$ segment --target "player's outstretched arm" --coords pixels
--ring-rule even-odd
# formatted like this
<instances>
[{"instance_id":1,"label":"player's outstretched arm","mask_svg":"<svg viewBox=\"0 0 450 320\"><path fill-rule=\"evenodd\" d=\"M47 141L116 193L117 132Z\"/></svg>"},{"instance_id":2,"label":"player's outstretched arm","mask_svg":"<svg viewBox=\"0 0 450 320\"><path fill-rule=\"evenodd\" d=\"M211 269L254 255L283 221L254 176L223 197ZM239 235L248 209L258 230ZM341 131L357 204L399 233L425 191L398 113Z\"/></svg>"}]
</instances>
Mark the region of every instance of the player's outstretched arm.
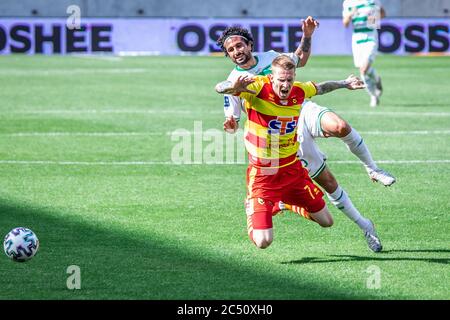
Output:
<instances>
[{"instance_id":1,"label":"player's outstretched arm","mask_svg":"<svg viewBox=\"0 0 450 320\"><path fill-rule=\"evenodd\" d=\"M256 92L247 88L247 86L254 82L254 78L250 78L246 75L247 76L239 76L234 82L230 81L225 81L218 83L215 87L216 92L220 94L231 94L236 95L243 92L247 92L253 94L257 93Z\"/></svg>"},{"instance_id":2,"label":"player's outstretched arm","mask_svg":"<svg viewBox=\"0 0 450 320\"><path fill-rule=\"evenodd\" d=\"M303 67L307 62L311 53L311 38L314 31L319 25L319 22L310 16L308 18L302 21L302 28L303 34L299 45L295 52L299 59L298 67Z\"/></svg>"},{"instance_id":3,"label":"player's outstretched arm","mask_svg":"<svg viewBox=\"0 0 450 320\"><path fill-rule=\"evenodd\" d=\"M317 95L322 95L333 91L338 89L345 88L352 90L362 89L365 88L364 82L360 79L352 74L347 79L338 81L327 81L317 84L316 83Z\"/></svg>"}]
</instances>

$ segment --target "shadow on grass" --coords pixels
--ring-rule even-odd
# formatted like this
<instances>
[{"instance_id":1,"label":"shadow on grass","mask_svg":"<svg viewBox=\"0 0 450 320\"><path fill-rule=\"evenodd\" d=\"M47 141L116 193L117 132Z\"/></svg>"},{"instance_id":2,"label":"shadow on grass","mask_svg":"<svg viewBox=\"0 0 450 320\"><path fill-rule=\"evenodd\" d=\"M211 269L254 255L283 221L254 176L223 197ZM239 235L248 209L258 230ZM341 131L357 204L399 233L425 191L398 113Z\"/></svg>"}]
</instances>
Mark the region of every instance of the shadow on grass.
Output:
<instances>
[{"instance_id":1,"label":"shadow on grass","mask_svg":"<svg viewBox=\"0 0 450 320\"><path fill-rule=\"evenodd\" d=\"M21 264L12 262L5 256L0 257L0 273L7 276L0 277L0 299L116 299L120 300L131 299L165 300L268 299L274 300L291 299L370 299L375 297L359 293L358 297L326 280L316 281L305 273L303 277L294 279L273 274L269 271L259 270L252 265L240 262L241 257L219 257L209 254L215 248L205 248L205 253L193 250L172 234L166 237L150 234L143 236L125 224L120 231L119 227L109 228L95 221L95 214L91 221L68 214L63 211L49 210L30 205L14 204L0 201L0 231L6 233L11 227L26 226L35 231L41 242L39 252L31 261ZM66 271L69 265L78 265L81 271L81 290L68 290L66 285L69 275ZM221 250L221 244L217 244L216 250Z\"/></svg>"},{"instance_id":2,"label":"shadow on grass","mask_svg":"<svg viewBox=\"0 0 450 320\"><path fill-rule=\"evenodd\" d=\"M305 257L301 259L284 262L281 264L300 264L323 263L343 262L354 261L395 261L419 261L431 263L446 264L450 264L450 257L446 258L431 258L409 257L399 257L373 256L366 256L344 255L328 255L328 257L332 257L334 258L312 257ZM448 250L440 249L435 250L431 249L432 250L395 250L385 251L382 253L399 252L449 252Z\"/></svg>"}]
</instances>

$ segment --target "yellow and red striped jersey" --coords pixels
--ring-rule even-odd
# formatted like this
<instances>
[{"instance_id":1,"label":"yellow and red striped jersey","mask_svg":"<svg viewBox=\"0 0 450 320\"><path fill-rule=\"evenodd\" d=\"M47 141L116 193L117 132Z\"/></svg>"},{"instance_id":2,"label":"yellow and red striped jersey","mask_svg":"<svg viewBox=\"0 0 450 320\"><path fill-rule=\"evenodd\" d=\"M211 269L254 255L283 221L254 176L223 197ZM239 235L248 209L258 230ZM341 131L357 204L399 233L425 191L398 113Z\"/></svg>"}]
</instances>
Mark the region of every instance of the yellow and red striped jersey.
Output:
<instances>
[{"instance_id":1,"label":"yellow and red striped jersey","mask_svg":"<svg viewBox=\"0 0 450 320\"><path fill-rule=\"evenodd\" d=\"M273 90L270 80L267 76L257 76L254 83L250 84L247 88L256 92L255 94L244 92L238 95L245 100L245 106L247 113L247 120L245 124L244 134L245 144L249 157L249 161L254 165L260 167L283 167L293 163L297 160L296 156L299 146L297 139L297 129L299 116L304 99L309 98L316 95L316 86L311 82L295 82L289 97L285 100L280 100Z\"/></svg>"}]
</instances>

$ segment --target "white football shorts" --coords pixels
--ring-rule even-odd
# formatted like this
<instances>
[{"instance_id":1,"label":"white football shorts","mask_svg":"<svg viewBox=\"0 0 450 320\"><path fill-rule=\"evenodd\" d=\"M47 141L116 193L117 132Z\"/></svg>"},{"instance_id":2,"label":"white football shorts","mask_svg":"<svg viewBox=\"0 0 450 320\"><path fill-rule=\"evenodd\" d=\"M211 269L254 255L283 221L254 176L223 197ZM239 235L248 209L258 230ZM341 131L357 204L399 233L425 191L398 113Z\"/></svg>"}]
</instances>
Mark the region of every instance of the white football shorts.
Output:
<instances>
[{"instance_id":1,"label":"white football shorts","mask_svg":"<svg viewBox=\"0 0 450 320\"><path fill-rule=\"evenodd\" d=\"M365 41L359 38L359 40L353 39L352 44L352 48L354 63L355 67L359 68L364 66L368 63L372 64L374 61L377 53L378 47L377 40L373 40L367 39L367 42L357 43L360 41Z\"/></svg>"}]
</instances>

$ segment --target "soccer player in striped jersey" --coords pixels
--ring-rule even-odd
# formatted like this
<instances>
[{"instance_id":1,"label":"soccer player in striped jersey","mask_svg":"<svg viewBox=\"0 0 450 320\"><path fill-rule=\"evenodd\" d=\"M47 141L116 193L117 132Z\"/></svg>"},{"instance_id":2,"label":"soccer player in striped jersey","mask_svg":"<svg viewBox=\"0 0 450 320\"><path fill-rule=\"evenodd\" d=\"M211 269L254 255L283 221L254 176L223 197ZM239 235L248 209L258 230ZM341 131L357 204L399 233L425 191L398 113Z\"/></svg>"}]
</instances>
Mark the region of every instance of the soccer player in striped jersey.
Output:
<instances>
[{"instance_id":1,"label":"soccer player in striped jersey","mask_svg":"<svg viewBox=\"0 0 450 320\"><path fill-rule=\"evenodd\" d=\"M378 49L378 30L380 20L385 17L385 10L381 5L379 0L344 0L343 5L343 26L348 27L351 23L353 27L352 42L352 49L355 67L359 68L361 76L365 83L370 97L370 106L375 107L379 104L382 88L381 79L372 66Z\"/></svg>"},{"instance_id":2,"label":"soccer player in striped jersey","mask_svg":"<svg viewBox=\"0 0 450 320\"><path fill-rule=\"evenodd\" d=\"M395 182L395 178L377 166L372 157L364 141L355 129L350 126L347 122L329 109L308 101L303 106L299 124L300 129L298 135L300 146L298 155L309 172L310 176L326 191L328 197L332 203L363 230L365 237L370 248L376 252L381 251L381 244L372 222L361 214L353 204L345 191L341 187L325 163L326 157L320 150L315 142L316 138L338 137L346 144L349 150L359 158L364 165L371 179L379 182L386 186L390 185ZM240 76L246 75L251 76L269 74L271 63L280 54L274 51L252 54L253 38L247 29L238 27L231 27L226 29L218 40L218 44L224 52L236 65L227 80L234 81ZM297 63L297 67L305 65L311 49L311 36L318 23L309 16L303 23L303 35L302 40L295 53L287 54ZM237 131L241 114L241 110L244 100L236 96L230 95L224 95L224 110L226 119L224 123L224 130L231 133ZM302 53L308 53L305 57Z\"/></svg>"},{"instance_id":3,"label":"soccer player in striped jersey","mask_svg":"<svg viewBox=\"0 0 450 320\"><path fill-rule=\"evenodd\" d=\"M224 81L216 86L216 92L235 95L246 100L245 107L247 114L244 133L246 149L248 153L249 163L247 171L247 195L246 206L248 233L251 240L260 248L267 248L273 242L273 228L272 217L276 212L276 205L281 202L305 208L307 212L306 217L316 222L323 227L329 227L334 223L331 215L323 199L323 193L312 181L297 155L299 144L297 133L302 105L305 99L313 96L327 93L340 88L345 88L353 90L364 88L364 83L353 75L342 81L329 81L317 84L310 82L303 83L295 81L296 62L286 55L280 55L274 59L271 65L272 73L266 76L258 76L250 78L246 75L240 76L235 81Z\"/></svg>"}]
</instances>

